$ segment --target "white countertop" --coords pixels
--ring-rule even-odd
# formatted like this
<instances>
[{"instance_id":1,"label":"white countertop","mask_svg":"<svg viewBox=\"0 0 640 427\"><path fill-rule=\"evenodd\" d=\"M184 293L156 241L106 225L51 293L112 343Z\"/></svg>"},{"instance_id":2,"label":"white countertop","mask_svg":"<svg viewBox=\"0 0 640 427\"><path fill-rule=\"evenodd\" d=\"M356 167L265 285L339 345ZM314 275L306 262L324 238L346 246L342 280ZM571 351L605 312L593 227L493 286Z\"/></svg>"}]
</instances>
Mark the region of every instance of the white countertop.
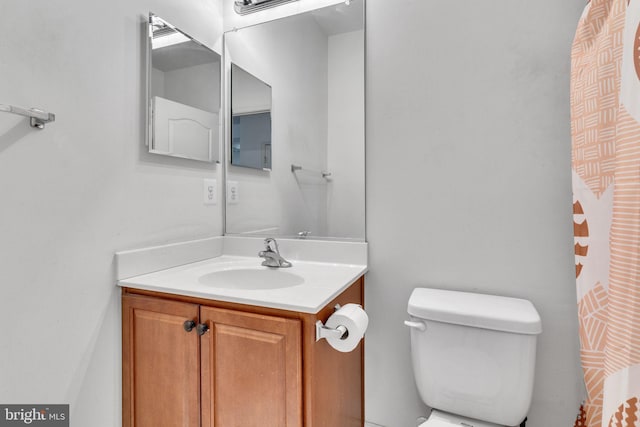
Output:
<instances>
[{"instance_id":1,"label":"white countertop","mask_svg":"<svg viewBox=\"0 0 640 427\"><path fill-rule=\"evenodd\" d=\"M196 297L200 298L246 304L309 313L316 313L368 270L366 264L351 264L308 261L289 259L294 265L290 268L272 269L261 266L262 259L255 256L222 255L213 258L119 280L118 285L123 287ZM286 277L300 278L301 284L282 288L262 289L242 289L226 285L223 279L219 284L215 279L215 273L230 270L254 270L277 279L276 275L284 273Z\"/></svg>"}]
</instances>

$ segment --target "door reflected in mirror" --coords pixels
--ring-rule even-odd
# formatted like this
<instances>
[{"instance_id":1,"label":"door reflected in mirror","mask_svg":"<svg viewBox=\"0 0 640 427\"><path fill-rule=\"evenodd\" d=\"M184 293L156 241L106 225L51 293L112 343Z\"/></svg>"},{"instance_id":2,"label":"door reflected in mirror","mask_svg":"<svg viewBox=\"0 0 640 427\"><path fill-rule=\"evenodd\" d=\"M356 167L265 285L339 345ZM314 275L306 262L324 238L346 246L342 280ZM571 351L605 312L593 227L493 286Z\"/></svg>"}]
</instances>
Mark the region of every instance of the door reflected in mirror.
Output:
<instances>
[{"instance_id":1,"label":"door reflected in mirror","mask_svg":"<svg viewBox=\"0 0 640 427\"><path fill-rule=\"evenodd\" d=\"M235 64L231 64L231 97L232 101L231 146L231 165L264 170L271 170L271 116L272 90L270 86Z\"/></svg>"},{"instance_id":2,"label":"door reflected in mirror","mask_svg":"<svg viewBox=\"0 0 640 427\"><path fill-rule=\"evenodd\" d=\"M220 156L220 123L219 116L221 93L221 56L212 50L156 15L150 13L148 25L148 74L147 127L149 151L152 153L210 162L218 161Z\"/></svg>"},{"instance_id":3,"label":"door reflected in mirror","mask_svg":"<svg viewBox=\"0 0 640 427\"><path fill-rule=\"evenodd\" d=\"M365 155L364 110L364 0L352 1L242 28L225 33L225 72L229 80L227 98L229 121L226 144L228 159L227 180L233 182L231 197L226 205L225 233L231 235L299 237L315 239L365 240L365 211L364 168Z\"/></svg>"}]
</instances>

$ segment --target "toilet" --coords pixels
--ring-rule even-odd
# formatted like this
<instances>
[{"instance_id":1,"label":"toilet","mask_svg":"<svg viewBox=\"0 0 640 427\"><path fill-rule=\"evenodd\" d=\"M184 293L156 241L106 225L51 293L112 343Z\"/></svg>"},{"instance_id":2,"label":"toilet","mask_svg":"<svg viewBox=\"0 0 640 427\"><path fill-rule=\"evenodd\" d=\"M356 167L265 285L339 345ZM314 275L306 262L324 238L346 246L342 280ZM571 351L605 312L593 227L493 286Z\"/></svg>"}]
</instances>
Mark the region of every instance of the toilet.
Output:
<instances>
[{"instance_id":1,"label":"toilet","mask_svg":"<svg viewBox=\"0 0 640 427\"><path fill-rule=\"evenodd\" d=\"M504 427L520 426L528 412L533 392L537 335L542 332L540 316L531 302L527 300L498 296L425 288L415 288L411 295L408 304L410 319L404 323L410 328L412 362L416 384L421 398L433 410L428 418L420 427Z\"/></svg>"}]
</instances>

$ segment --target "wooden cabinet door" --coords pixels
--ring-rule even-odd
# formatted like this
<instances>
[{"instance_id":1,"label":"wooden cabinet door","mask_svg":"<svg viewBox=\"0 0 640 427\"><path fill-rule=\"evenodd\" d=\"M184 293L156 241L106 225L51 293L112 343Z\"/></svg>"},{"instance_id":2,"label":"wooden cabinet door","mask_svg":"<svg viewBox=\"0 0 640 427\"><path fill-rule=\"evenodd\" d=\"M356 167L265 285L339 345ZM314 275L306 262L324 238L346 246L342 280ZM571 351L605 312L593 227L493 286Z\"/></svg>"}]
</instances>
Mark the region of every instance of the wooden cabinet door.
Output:
<instances>
[{"instance_id":1,"label":"wooden cabinet door","mask_svg":"<svg viewBox=\"0 0 640 427\"><path fill-rule=\"evenodd\" d=\"M300 320L283 318L201 306L200 320L211 328L201 337L202 389L202 427L302 427L301 334Z\"/></svg>"},{"instance_id":2,"label":"wooden cabinet door","mask_svg":"<svg viewBox=\"0 0 640 427\"><path fill-rule=\"evenodd\" d=\"M186 320L198 321L198 305L164 300L151 297L124 295L123 303L123 427L200 427L199 338L195 329L190 332L185 331L183 325Z\"/></svg>"}]
</instances>

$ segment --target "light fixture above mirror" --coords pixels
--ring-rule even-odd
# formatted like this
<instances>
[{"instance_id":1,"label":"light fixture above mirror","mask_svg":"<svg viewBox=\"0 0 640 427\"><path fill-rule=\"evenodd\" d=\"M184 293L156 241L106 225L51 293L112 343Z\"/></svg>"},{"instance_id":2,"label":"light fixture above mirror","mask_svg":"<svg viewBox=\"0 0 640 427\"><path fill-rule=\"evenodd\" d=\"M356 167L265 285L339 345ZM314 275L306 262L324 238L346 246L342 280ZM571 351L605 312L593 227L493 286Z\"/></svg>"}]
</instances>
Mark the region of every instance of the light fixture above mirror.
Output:
<instances>
[{"instance_id":1,"label":"light fixture above mirror","mask_svg":"<svg viewBox=\"0 0 640 427\"><path fill-rule=\"evenodd\" d=\"M283 4L299 0L234 0L234 9L237 14L244 15L256 12Z\"/></svg>"}]
</instances>

